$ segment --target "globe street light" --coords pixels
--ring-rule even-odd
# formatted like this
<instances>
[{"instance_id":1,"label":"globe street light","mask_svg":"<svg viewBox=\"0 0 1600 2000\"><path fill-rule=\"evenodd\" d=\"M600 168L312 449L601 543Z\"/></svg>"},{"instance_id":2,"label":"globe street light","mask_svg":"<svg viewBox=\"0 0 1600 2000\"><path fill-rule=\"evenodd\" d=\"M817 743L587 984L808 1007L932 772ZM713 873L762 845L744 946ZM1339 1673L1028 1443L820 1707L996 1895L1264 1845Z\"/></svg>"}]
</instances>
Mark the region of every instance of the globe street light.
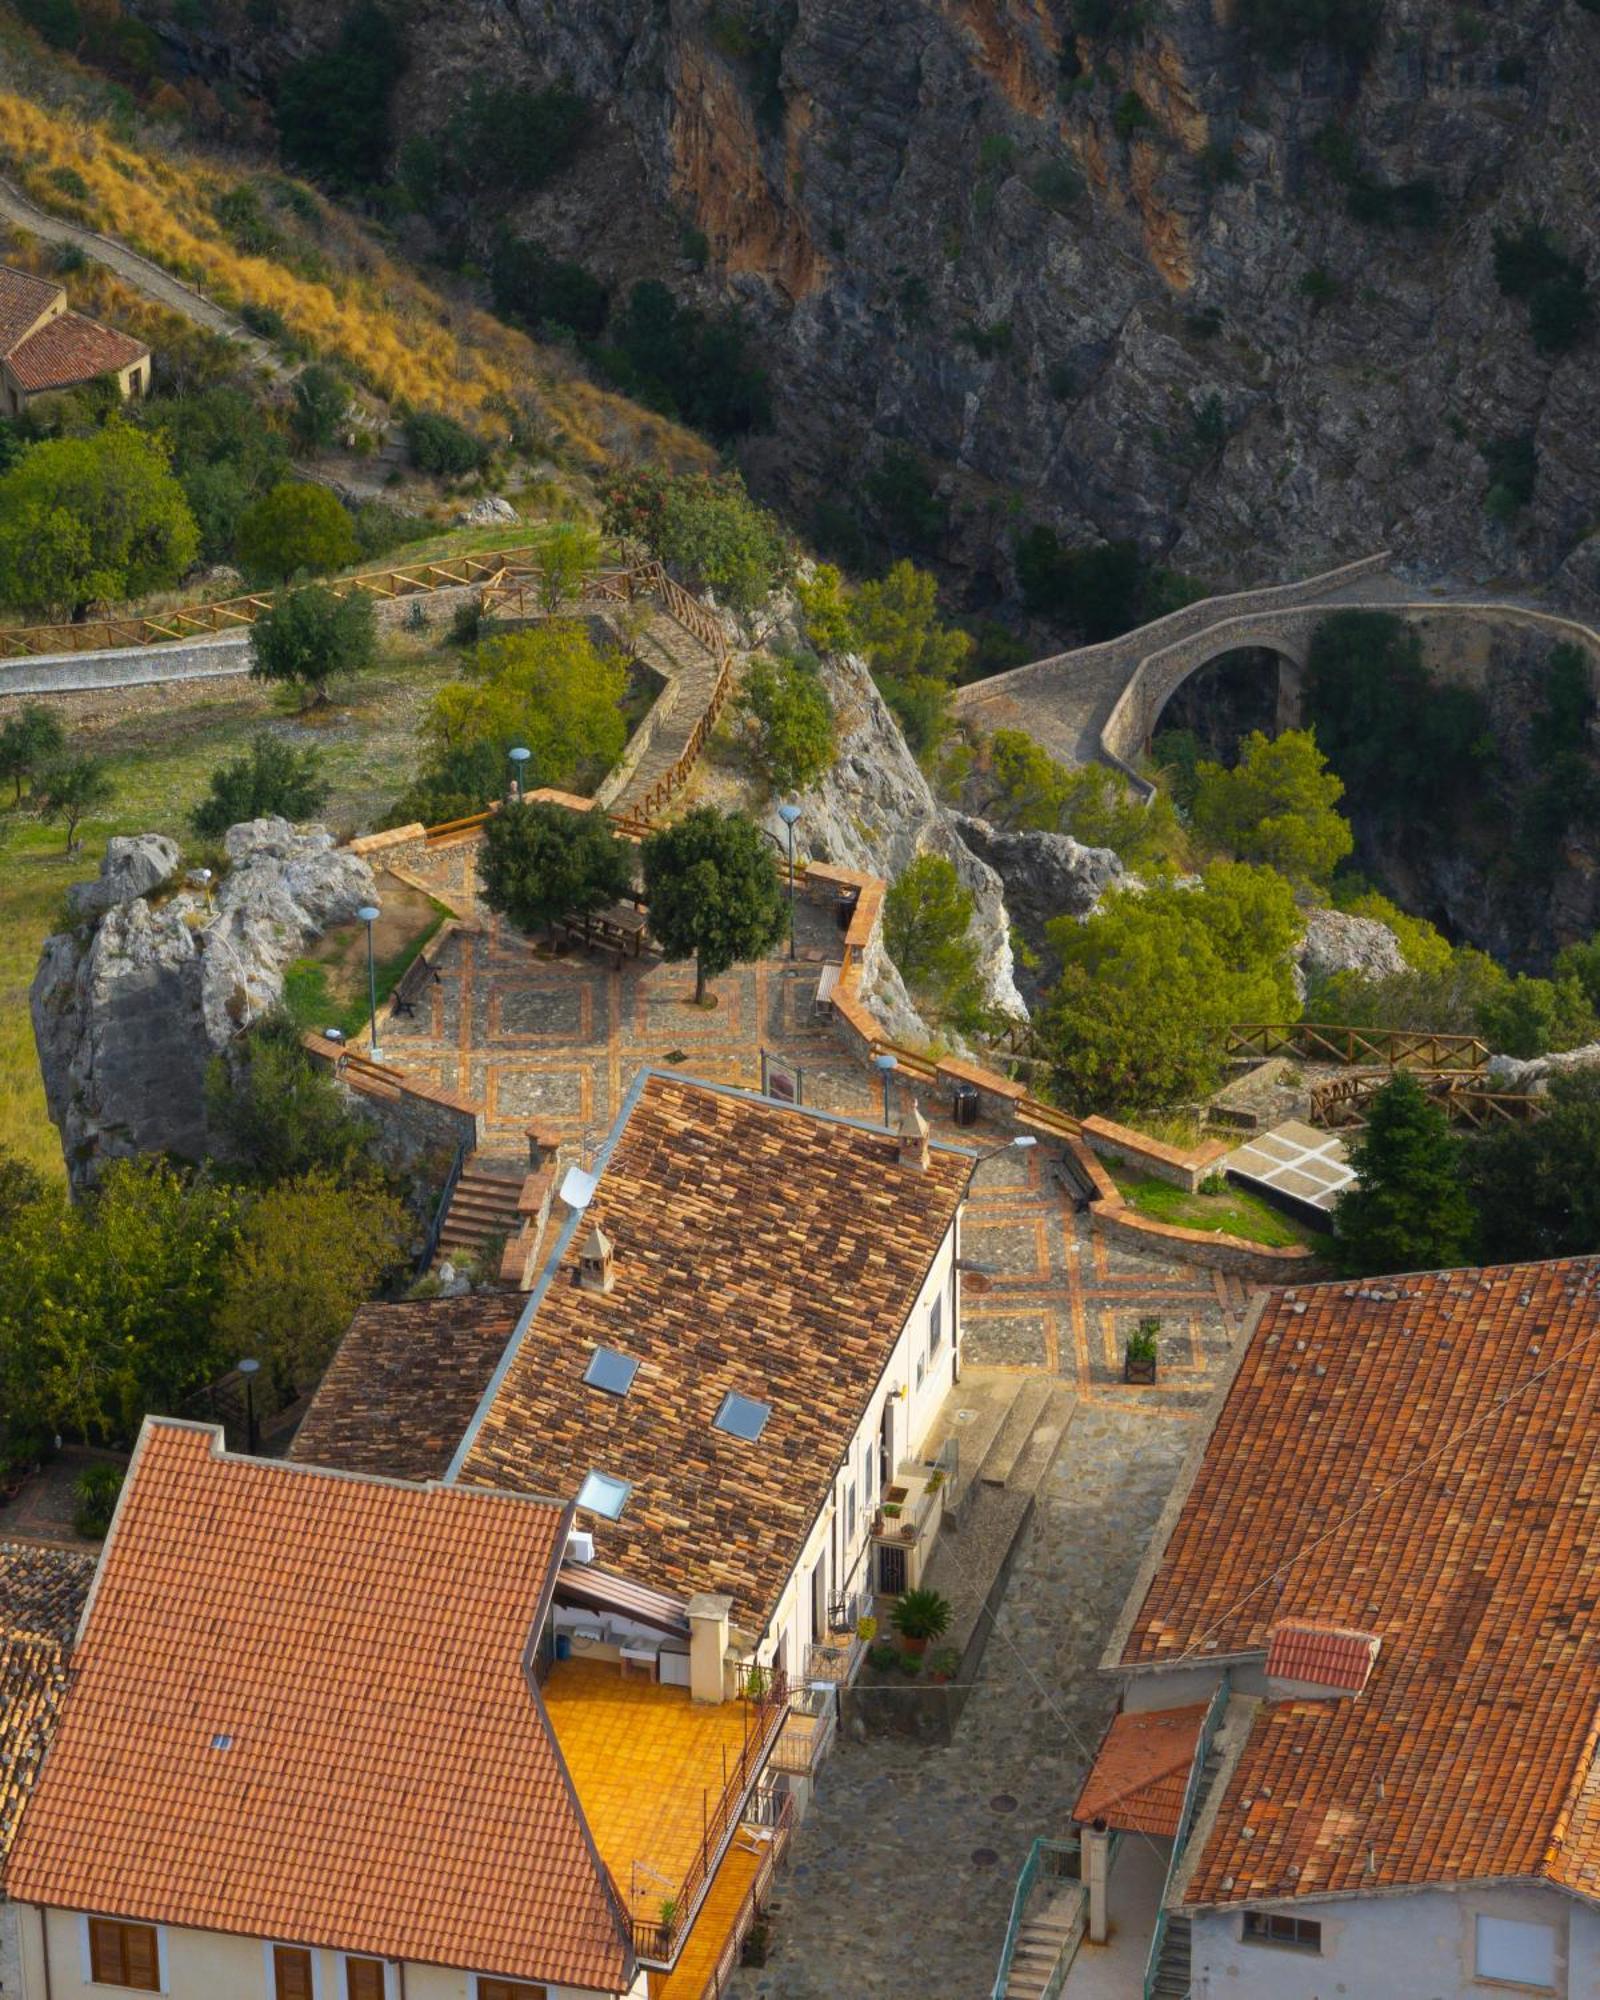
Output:
<instances>
[{"instance_id":1,"label":"globe street light","mask_svg":"<svg viewBox=\"0 0 1600 2000\"><path fill-rule=\"evenodd\" d=\"M508 754L512 765L510 793L511 802L515 802L521 798L525 765L531 756L531 750L522 746L517 746L510 749Z\"/></svg>"},{"instance_id":2,"label":"globe street light","mask_svg":"<svg viewBox=\"0 0 1600 2000\"><path fill-rule=\"evenodd\" d=\"M374 939L374 926L381 913L377 905L366 905L357 910L357 916L367 926L367 949L369 977L369 1057L374 1062L381 1062L383 1058L377 1035L376 1020L376 993Z\"/></svg>"},{"instance_id":3,"label":"globe street light","mask_svg":"<svg viewBox=\"0 0 1600 2000\"><path fill-rule=\"evenodd\" d=\"M796 803L783 803L778 806L777 813L787 828L788 849L789 933L789 956L792 962L796 956L795 927L795 827L801 816L801 808Z\"/></svg>"},{"instance_id":4,"label":"globe street light","mask_svg":"<svg viewBox=\"0 0 1600 2000\"><path fill-rule=\"evenodd\" d=\"M874 1065L880 1073L882 1079L883 1095L883 1122L887 1129L891 1123L891 1091L893 1075L898 1066L897 1059L892 1053L884 1052L873 1057Z\"/></svg>"}]
</instances>

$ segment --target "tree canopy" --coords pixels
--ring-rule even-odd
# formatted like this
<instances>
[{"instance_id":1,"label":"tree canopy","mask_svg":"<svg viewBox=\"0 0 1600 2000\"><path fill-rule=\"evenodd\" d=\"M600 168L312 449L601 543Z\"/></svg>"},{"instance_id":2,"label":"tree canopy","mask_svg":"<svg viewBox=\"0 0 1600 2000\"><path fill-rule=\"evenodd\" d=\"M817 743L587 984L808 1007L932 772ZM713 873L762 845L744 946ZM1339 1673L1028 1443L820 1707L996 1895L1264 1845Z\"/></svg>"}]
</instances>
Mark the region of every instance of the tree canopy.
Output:
<instances>
[{"instance_id":1,"label":"tree canopy","mask_svg":"<svg viewBox=\"0 0 1600 2000\"><path fill-rule=\"evenodd\" d=\"M255 1023L227 1056L213 1058L206 1077L206 1112L215 1149L236 1175L266 1186L320 1169L351 1185L375 1177L372 1127L347 1108L330 1073L311 1060L287 1014L274 1014Z\"/></svg>"},{"instance_id":2,"label":"tree canopy","mask_svg":"<svg viewBox=\"0 0 1600 2000\"><path fill-rule=\"evenodd\" d=\"M970 930L976 902L952 863L944 856L926 852L911 862L890 885L884 903L884 946L908 986L920 998L930 999L939 1013L961 1027L977 1027L984 1005L979 969L979 947Z\"/></svg>"},{"instance_id":3,"label":"tree canopy","mask_svg":"<svg viewBox=\"0 0 1600 2000\"><path fill-rule=\"evenodd\" d=\"M1342 780L1328 768L1311 731L1291 730L1270 739L1258 730L1246 736L1233 769L1203 760L1198 764L1191 818L1197 836L1234 858L1269 864L1305 890L1325 883L1354 846L1350 825L1334 810L1345 789Z\"/></svg>"},{"instance_id":4,"label":"tree canopy","mask_svg":"<svg viewBox=\"0 0 1600 2000\"><path fill-rule=\"evenodd\" d=\"M1020 730L997 730L981 748L972 779L982 815L1005 829L1062 832L1089 846L1110 848L1129 866L1145 874L1182 865L1189 847L1171 800L1160 790L1147 802L1138 797L1124 774L1096 762L1068 770Z\"/></svg>"},{"instance_id":5,"label":"tree canopy","mask_svg":"<svg viewBox=\"0 0 1600 2000\"><path fill-rule=\"evenodd\" d=\"M1271 869L1240 863L1217 863L1205 870L1199 890L1163 884L1144 893L1116 892L1088 920L1058 919L1047 927L1047 937L1064 970L1047 1002L1039 1030L1052 1059L1052 1087L1065 1105L1084 1112L1147 1108L1186 1102L1213 1088L1222 1068L1222 1030L1240 1022L1294 1019L1298 1011L1289 958L1301 926L1289 884Z\"/></svg>"},{"instance_id":6,"label":"tree canopy","mask_svg":"<svg viewBox=\"0 0 1600 2000\"><path fill-rule=\"evenodd\" d=\"M0 602L30 613L78 612L97 601L123 602L174 585L197 557L200 532L161 441L119 420L90 436L55 438L31 447L0 479Z\"/></svg>"},{"instance_id":7,"label":"tree canopy","mask_svg":"<svg viewBox=\"0 0 1600 2000\"><path fill-rule=\"evenodd\" d=\"M248 751L218 767L210 777L207 796L189 814L191 828L203 838L218 839L233 825L265 816L278 816L295 822L309 819L325 805L331 789L320 774L321 758L316 748L299 749L264 730L253 737Z\"/></svg>"},{"instance_id":8,"label":"tree canopy","mask_svg":"<svg viewBox=\"0 0 1600 2000\"><path fill-rule=\"evenodd\" d=\"M1512 1261L1592 1254L1600 1244L1600 1070L1583 1069L1550 1078L1544 1115L1538 1119L1498 1127L1473 1142L1464 1154L1464 1167L1478 1213L1481 1253L1487 1261Z\"/></svg>"},{"instance_id":9,"label":"tree canopy","mask_svg":"<svg viewBox=\"0 0 1600 2000\"><path fill-rule=\"evenodd\" d=\"M1428 1098L1412 1074L1399 1070L1371 1102L1366 1129L1350 1155L1357 1181L1339 1197L1334 1214L1335 1250L1343 1268L1352 1275L1413 1271L1462 1265L1472 1253L1477 1225L1463 1172L1460 1142L1451 1135L1444 1112Z\"/></svg>"},{"instance_id":10,"label":"tree canopy","mask_svg":"<svg viewBox=\"0 0 1600 2000\"><path fill-rule=\"evenodd\" d=\"M777 660L760 655L751 662L740 691L738 709L747 722L752 761L774 792L799 791L822 776L832 765L835 743L833 707L814 665L804 660Z\"/></svg>"},{"instance_id":11,"label":"tree canopy","mask_svg":"<svg viewBox=\"0 0 1600 2000\"><path fill-rule=\"evenodd\" d=\"M327 700L329 682L338 675L357 672L371 665L376 653L376 624L372 601L364 593L353 591L342 598L321 585L310 585L286 595L251 628L251 678L299 686L307 707Z\"/></svg>"},{"instance_id":12,"label":"tree canopy","mask_svg":"<svg viewBox=\"0 0 1600 2000\"><path fill-rule=\"evenodd\" d=\"M773 849L754 823L742 815L701 806L646 837L641 852L651 932L668 960L696 960L695 1002L704 1001L706 981L769 950L786 931L787 907Z\"/></svg>"},{"instance_id":13,"label":"tree canopy","mask_svg":"<svg viewBox=\"0 0 1600 2000\"><path fill-rule=\"evenodd\" d=\"M568 915L585 915L620 899L632 886L632 856L629 847L615 836L603 811L582 812L550 802L536 800L506 807L486 823L478 865L484 902L526 932L542 930Z\"/></svg>"},{"instance_id":14,"label":"tree canopy","mask_svg":"<svg viewBox=\"0 0 1600 2000\"><path fill-rule=\"evenodd\" d=\"M711 590L735 612L756 610L793 573L793 550L789 536L775 516L752 501L737 473L669 475L654 467L639 467L613 478L604 490L603 526L608 534L643 540L653 554Z\"/></svg>"},{"instance_id":15,"label":"tree canopy","mask_svg":"<svg viewBox=\"0 0 1600 2000\"><path fill-rule=\"evenodd\" d=\"M273 583L303 575L326 575L355 563L361 550L352 518L337 497L325 487L303 482L285 482L276 486L249 505L238 519L235 545L239 561L252 576Z\"/></svg>"}]
</instances>

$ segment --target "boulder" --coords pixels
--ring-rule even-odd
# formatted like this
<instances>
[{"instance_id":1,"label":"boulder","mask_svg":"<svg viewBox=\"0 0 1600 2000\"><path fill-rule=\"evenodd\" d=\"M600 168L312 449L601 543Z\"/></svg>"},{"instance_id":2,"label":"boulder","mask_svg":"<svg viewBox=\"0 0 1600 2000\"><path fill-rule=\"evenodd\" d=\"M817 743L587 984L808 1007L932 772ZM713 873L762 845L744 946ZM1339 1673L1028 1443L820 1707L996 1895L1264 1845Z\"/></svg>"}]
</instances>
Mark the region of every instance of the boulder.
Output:
<instances>
[{"instance_id":1,"label":"boulder","mask_svg":"<svg viewBox=\"0 0 1600 2000\"><path fill-rule=\"evenodd\" d=\"M112 842L99 882L83 886L106 896L102 905L76 909L91 920L47 940L31 993L32 1015L46 1095L75 1188L91 1184L108 1158L162 1150L197 1159L209 1150L204 1099L205 1072L213 1056L227 1051L242 1030L281 1000L284 968L332 924L348 920L376 894L372 870L320 828L298 830L272 818L231 828L224 844L231 864L212 901L184 889L154 909L144 894L121 891L160 870L148 886L170 879L179 860L176 844L157 835Z\"/></svg>"},{"instance_id":2,"label":"boulder","mask_svg":"<svg viewBox=\"0 0 1600 2000\"><path fill-rule=\"evenodd\" d=\"M1540 1094L1546 1090L1550 1079L1564 1073L1600 1065L1600 1044L1588 1044L1563 1052L1525 1060L1501 1054L1492 1055L1486 1068L1491 1088L1502 1092Z\"/></svg>"},{"instance_id":3,"label":"boulder","mask_svg":"<svg viewBox=\"0 0 1600 2000\"><path fill-rule=\"evenodd\" d=\"M113 907L147 895L169 882L177 870L180 856L179 844L165 835L153 834L110 837L97 880L72 885L68 891L69 908L79 917L97 916Z\"/></svg>"},{"instance_id":4,"label":"boulder","mask_svg":"<svg viewBox=\"0 0 1600 2000\"><path fill-rule=\"evenodd\" d=\"M519 523L520 517L515 507L503 496L484 496L475 501L457 517L458 525L476 527Z\"/></svg>"},{"instance_id":5,"label":"boulder","mask_svg":"<svg viewBox=\"0 0 1600 2000\"><path fill-rule=\"evenodd\" d=\"M1377 980L1403 973L1407 966L1395 933L1380 921L1320 907L1307 913L1305 932L1297 953L1297 965L1307 984L1345 972L1354 972L1366 979Z\"/></svg>"}]
</instances>

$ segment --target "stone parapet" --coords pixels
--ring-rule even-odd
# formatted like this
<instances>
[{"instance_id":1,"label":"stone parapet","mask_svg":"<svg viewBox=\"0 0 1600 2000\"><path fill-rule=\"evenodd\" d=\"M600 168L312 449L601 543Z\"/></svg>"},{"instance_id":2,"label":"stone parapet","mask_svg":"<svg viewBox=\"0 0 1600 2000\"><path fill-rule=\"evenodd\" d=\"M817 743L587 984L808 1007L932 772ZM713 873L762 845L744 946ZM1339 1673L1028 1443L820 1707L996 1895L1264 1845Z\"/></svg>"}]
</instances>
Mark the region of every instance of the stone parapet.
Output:
<instances>
[{"instance_id":1,"label":"stone parapet","mask_svg":"<svg viewBox=\"0 0 1600 2000\"><path fill-rule=\"evenodd\" d=\"M1125 1162L1191 1193L1198 1191L1201 1182L1230 1149L1229 1143L1221 1140L1202 1140L1196 1147L1182 1150L1094 1114L1081 1121L1082 1134L1088 1146L1106 1158Z\"/></svg>"}]
</instances>

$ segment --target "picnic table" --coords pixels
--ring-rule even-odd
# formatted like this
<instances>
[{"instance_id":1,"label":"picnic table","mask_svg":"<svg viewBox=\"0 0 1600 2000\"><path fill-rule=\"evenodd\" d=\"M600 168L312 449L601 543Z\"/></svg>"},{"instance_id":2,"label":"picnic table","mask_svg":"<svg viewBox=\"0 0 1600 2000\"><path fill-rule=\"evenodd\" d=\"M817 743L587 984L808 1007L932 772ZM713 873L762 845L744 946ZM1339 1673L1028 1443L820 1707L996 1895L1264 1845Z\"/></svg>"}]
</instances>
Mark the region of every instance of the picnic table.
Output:
<instances>
[{"instance_id":1,"label":"picnic table","mask_svg":"<svg viewBox=\"0 0 1600 2000\"><path fill-rule=\"evenodd\" d=\"M615 952L619 961L623 956L642 957L648 938L647 916L637 908L625 903L614 903L597 912L563 918L561 927L569 936L589 949L597 947Z\"/></svg>"}]
</instances>

